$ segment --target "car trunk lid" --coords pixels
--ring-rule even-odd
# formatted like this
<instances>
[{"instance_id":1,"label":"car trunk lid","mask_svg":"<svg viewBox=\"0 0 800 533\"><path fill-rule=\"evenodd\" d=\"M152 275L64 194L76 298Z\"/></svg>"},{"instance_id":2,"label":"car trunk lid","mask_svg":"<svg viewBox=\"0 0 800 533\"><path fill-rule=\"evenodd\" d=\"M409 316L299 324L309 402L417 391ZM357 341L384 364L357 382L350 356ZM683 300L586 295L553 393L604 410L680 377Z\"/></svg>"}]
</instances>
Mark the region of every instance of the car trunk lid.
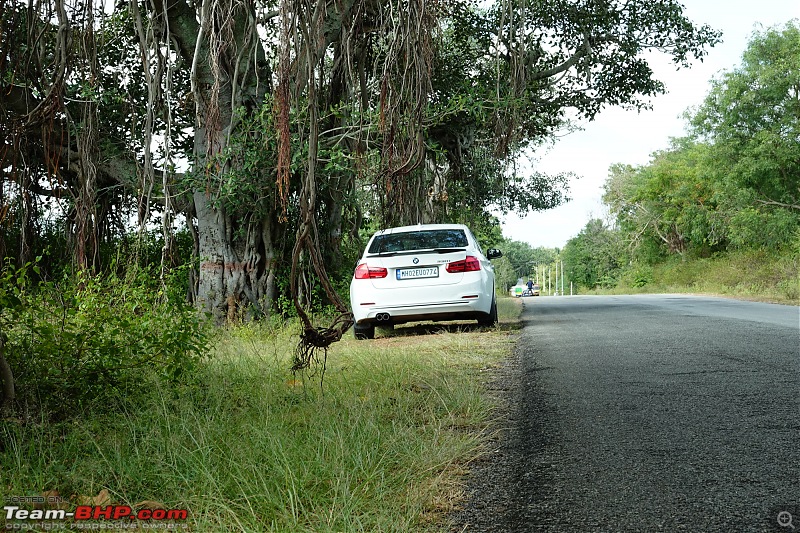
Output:
<instances>
[{"instance_id":1,"label":"car trunk lid","mask_svg":"<svg viewBox=\"0 0 800 533\"><path fill-rule=\"evenodd\" d=\"M449 263L464 260L467 256L465 249L445 249L421 250L368 255L365 259L369 267L379 267L387 269L387 276L383 278L373 278L369 280L376 289L396 289L406 287L438 286L459 283L463 278L464 272L454 273L447 272L446 268Z\"/></svg>"}]
</instances>

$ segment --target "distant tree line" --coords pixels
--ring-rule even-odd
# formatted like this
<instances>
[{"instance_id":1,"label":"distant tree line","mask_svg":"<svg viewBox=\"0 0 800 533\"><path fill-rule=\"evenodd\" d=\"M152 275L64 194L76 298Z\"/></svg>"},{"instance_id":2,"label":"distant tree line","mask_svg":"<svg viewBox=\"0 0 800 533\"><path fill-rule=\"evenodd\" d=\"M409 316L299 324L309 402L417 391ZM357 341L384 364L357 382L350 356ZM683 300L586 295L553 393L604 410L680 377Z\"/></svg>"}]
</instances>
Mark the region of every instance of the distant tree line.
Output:
<instances>
[{"instance_id":1,"label":"distant tree line","mask_svg":"<svg viewBox=\"0 0 800 533\"><path fill-rule=\"evenodd\" d=\"M642 166L615 164L610 169L603 199L613 217L612 221L592 220L564 248L564 260L573 281L585 287L613 286L625 271L643 265L652 265L671 257L706 257L735 250L759 249L777 252L793 247L800 249L800 29L796 20L783 26L754 33L743 56L741 65L713 80L711 89L702 104L686 113L689 136L672 140L671 146L653 154L650 163Z\"/></svg>"},{"instance_id":2,"label":"distant tree line","mask_svg":"<svg viewBox=\"0 0 800 533\"><path fill-rule=\"evenodd\" d=\"M541 268L555 263L559 250L555 248L533 247L529 243L506 239L497 245L503 252L503 257L493 261L496 277L496 283L498 290L507 291L521 279L525 280L534 278L537 267Z\"/></svg>"}]
</instances>

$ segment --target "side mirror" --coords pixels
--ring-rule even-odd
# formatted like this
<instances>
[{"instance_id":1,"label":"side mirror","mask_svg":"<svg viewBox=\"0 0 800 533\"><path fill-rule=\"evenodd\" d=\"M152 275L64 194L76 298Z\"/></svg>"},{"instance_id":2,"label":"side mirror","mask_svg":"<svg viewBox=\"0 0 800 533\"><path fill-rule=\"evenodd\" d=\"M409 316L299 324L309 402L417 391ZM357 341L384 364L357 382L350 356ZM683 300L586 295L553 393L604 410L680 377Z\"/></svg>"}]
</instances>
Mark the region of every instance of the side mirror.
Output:
<instances>
[{"instance_id":1,"label":"side mirror","mask_svg":"<svg viewBox=\"0 0 800 533\"><path fill-rule=\"evenodd\" d=\"M501 257L502 257L502 252L498 249L489 249L487 252L487 257L489 260L494 259Z\"/></svg>"}]
</instances>

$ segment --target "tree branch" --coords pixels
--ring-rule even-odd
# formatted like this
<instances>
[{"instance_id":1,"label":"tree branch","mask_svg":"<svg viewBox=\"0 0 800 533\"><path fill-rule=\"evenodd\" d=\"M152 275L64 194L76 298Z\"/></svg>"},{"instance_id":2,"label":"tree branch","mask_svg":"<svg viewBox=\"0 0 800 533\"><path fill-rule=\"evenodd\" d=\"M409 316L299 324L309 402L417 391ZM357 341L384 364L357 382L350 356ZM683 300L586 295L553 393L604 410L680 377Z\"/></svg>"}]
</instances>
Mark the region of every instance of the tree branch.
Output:
<instances>
[{"instance_id":1,"label":"tree branch","mask_svg":"<svg viewBox=\"0 0 800 533\"><path fill-rule=\"evenodd\" d=\"M584 35L584 39L582 45L577 49L573 55L562 64L549 69L532 74L531 81L535 81L545 79L559 74L568 70L577 64L579 60L590 53L591 53L591 43L588 35Z\"/></svg>"},{"instance_id":2,"label":"tree branch","mask_svg":"<svg viewBox=\"0 0 800 533\"><path fill-rule=\"evenodd\" d=\"M796 204L790 204L777 201L773 200L757 200L757 202L763 205L769 205L783 207L789 209L800 210L800 205Z\"/></svg>"}]
</instances>

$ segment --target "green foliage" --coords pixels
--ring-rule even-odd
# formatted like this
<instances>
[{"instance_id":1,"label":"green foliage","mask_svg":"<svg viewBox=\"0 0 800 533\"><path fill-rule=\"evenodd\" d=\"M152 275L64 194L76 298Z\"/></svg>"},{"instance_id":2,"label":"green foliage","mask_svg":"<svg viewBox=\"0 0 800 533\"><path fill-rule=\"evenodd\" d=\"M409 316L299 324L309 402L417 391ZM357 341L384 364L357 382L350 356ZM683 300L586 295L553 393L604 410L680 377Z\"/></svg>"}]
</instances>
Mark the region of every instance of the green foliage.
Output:
<instances>
[{"instance_id":1,"label":"green foliage","mask_svg":"<svg viewBox=\"0 0 800 533\"><path fill-rule=\"evenodd\" d=\"M653 154L650 163L637 167L619 164L611 167L603 199L616 219L613 228L593 219L563 250L566 278L589 289L650 290L709 290L717 292L743 294L764 292L779 300L795 298L798 291L797 260L786 258L800 256L800 167L800 145L796 142L800 128L800 101L797 97L800 84L800 31L792 21L783 29L756 33L744 56L742 67L721 77L705 102L691 118L694 129L693 137L673 139L669 148ZM513 243L505 243L503 262L495 262L500 276L525 275L523 264L533 261L528 247Z\"/></svg>"},{"instance_id":2,"label":"green foliage","mask_svg":"<svg viewBox=\"0 0 800 533\"><path fill-rule=\"evenodd\" d=\"M544 253L541 248L538 253L526 242L511 240L509 239L502 243L500 248L508 262L515 275L514 283L516 283L516 278L520 278L529 274L534 269L534 263L549 263L554 256Z\"/></svg>"},{"instance_id":3,"label":"green foliage","mask_svg":"<svg viewBox=\"0 0 800 533\"><path fill-rule=\"evenodd\" d=\"M800 295L800 261L791 252L757 249L732 251L716 257L685 260L674 258L654 267L654 280L650 290L654 292L702 292L789 303L798 305Z\"/></svg>"},{"instance_id":4,"label":"green foliage","mask_svg":"<svg viewBox=\"0 0 800 533\"><path fill-rule=\"evenodd\" d=\"M598 287L608 288L616 285L626 258L625 250L619 232L606 226L602 220L595 219L588 222L582 231L575 237L569 240L562 253L567 278L576 284L591 289Z\"/></svg>"},{"instance_id":5,"label":"green foliage","mask_svg":"<svg viewBox=\"0 0 800 533\"><path fill-rule=\"evenodd\" d=\"M407 342L380 342L367 346L348 338L337 345L325 376L324 392L314 380L304 382L287 372L294 344L289 331L248 326L229 332L199 373L204 386L175 390L148 370L139 374L141 401L129 406L123 417L98 411L62 424L0 424L0 440L6 447L0 458L4 494L28 494L32 491L57 490L62 494L94 495L104 488L110 490L116 505L154 499L169 508L188 508L190 531L393 532L425 531L430 519L453 509L449 491L458 489L464 465L479 455L491 432L485 431L493 403L485 387L486 369L498 365L514 345L507 331L458 332L407 338Z\"/></svg>"},{"instance_id":6,"label":"green foliage","mask_svg":"<svg viewBox=\"0 0 800 533\"><path fill-rule=\"evenodd\" d=\"M21 303L16 307L14 323L8 325L7 359L16 376L19 401L28 408L37 408L55 418L68 417L89 408L113 409L121 400L135 398L142 383L142 371L152 372L168 383L179 384L191 379L200 359L207 351L210 339L204 325L194 309L186 305L166 301L162 290L143 273L131 284L110 276L90 276L81 272L74 281L31 283L25 270L13 271L7 267L0 279L0 294L11 294Z\"/></svg>"},{"instance_id":7,"label":"green foliage","mask_svg":"<svg viewBox=\"0 0 800 533\"><path fill-rule=\"evenodd\" d=\"M542 269L545 265L550 265L555 262L558 255L558 250L541 247L532 248L528 243L506 239L496 246L503 252L503 258L493 261L498 288L508 289L516 284L520 278L531 278L536 277L536 268Z\"/></svg>"},{"instance_id":8,"label":"green foliage","mask_svg":"<svg viewBox=\"0 0 800 533\"><path fill-rule=\"evenodd\" d=\"M237 126L224 151L213 160L206 162L204 167L196 167L184 176L182 185L194 190L206 190L213 205L230 213L245 214L247 218L274 218L278 207L277 174L277 130L274 121L273 101L268 97L258 112L249 113L243 107L237 110L235 119ZM302 164L302 152L297 144L297 139L293 139L293 174L297 172Z\"/></svg>"},{"instance_id":9,"label":"green foliage","mask_svg":"<svg viewBox=\"0 0 800 533\"><path fill-rule=\"evenodd\" d=\"M691 119L695 134L712 142L720 155L717 162L725 164L728 179L739 186L756 191L759 200L799 205L797 185L800 172L800 145L796 142L800 132L800 30L796 21L790 21L782 28L774 28L754 33L742 58L741 66L724 74L714 82L710 93Z\"/></svg>"},{"instance_id":10,"label":"green foliage","mask_svg":"<svg viewBox=\"0 0 800 533\"><path fill-rule=\"evenodd\" d=\"M732 296L746 299L770 301L797 305L800 301L800 255L791 250L743 249L729 251L708 257L668 257L653 265L631 264L624 268L616 283L606 288L597 287L601 292L620 293L701 293Z\"/></svg>"},{"instance_id":11,"label":"green foliage","mask_svg":"<svg viewBox=\"0 0 800 533\"><path fill-rule=\"evenodd\" d=\"M693 143L685 139L675 139L671 149L655 153L650 163L640 167L621 165L612 165L605 187L604 201L616 217L620 229L625 235L634 254L643 246L645 255L651 255L652 243L656 243L667 254L680 254L707 249L716 249L725 244L727 232L719 205L719 191L707 164L707 147Z\"/></svg>"},{"instance_id":12,"label":"green foliage","mask_svg":"<svg viewBox=\"0 0 800 533\"><path fill-rule=\"evenodd\" d=\"M516 284L519 277L511 264L510 260L504 256L492 261L494 267L496 290L501 291L506 291Z\"/></svg>"},{"instance_id":13,"label":"green foliage","mask_svg":"<svg viewBox=\"0 0 800 533\"><path fill-rule=\"evenodd\" d=\"M654 282L654 274L653 267L648 265L634 264L627 269L625 271L620 281L620 285L626 285L635 288L642 288Z\"/></svg>"},{"instance_id":14,"label":"green foliage","mask_svg":"<svg viewBox=\"0 0 800 533\"><path fill-rule=\"evenodd\" d=\"M7 262L2 271L0 271L0 327L5 321L10 323L16 318L16 314L22 306L22 301L20 297L27 280L27 270L30 265L25 265L17 271Z\"/></svg>"},{"instance_id":15,"label":"green foliage","mask_svg":"<svg viewBox=\"0 0 800 533\"><path fill-rule=\"evenodd\" d=\"M740 249L756 248L777 249L789 245L796 231L800 220L797 215L786 210L763 210L756 207L748 206L743 208L732 216L730 220L730 239L732 247Z\"/></svg>"},{"instance_id":16,"label":"green foliage","mask_svg":"<svg viewBox=\"0 0 800 533\"><path fill-rule=\"evenodd\" d=\"M716 43L718 34L706 26L696 26L684 17L682 6L673 1L655 3L639 0L624 3L577 3L567 1L486 3L464 0L443 4L441 34L433 51L430 100L426 110L426 139L429 163L446 175L446 196L447 211L475 218L488 209L521 213L552 208L568 200L569 174L546 175L538 172L520 172L515 163L525 152L547 143L560 130L569 127L569 115L592 119L605 105L647 107L647 97L665 91L662 83L656 79L640 52L653 47L671 54L676 64L687 66L690 56L703 57L705 47ZM504 42L505 53L496 53L497 42ZM428 182L417 189L430 190Z\"/></svg>"},{"instance_id":17,"label":"green foliage","mask_svg":"<svg viewBox=\"0 0 800 533\"><path fill-rule=\"evenodd\" d=\"M710 164L715 170L714 175L731 223L730 241L738 248L750 246L775 248L787 245L792 237L791 227L800 224L800 145L797 141L800 134L800 28L795 21L790 21L782 28L773 28L754 33L742 58L742 64L714 81L712 90L703 103L690 117L694 135L711 143Z\"/></svg>"},{"instance_id":18,"label":"green foliage","mask_svg":"<svg viewBox=\"0 0 800 533\"><path fill-rule=\"evenodd\" d=\"M605 188L604 200L616 217L621 234L637 260L650 265L668 255L703 257L728 250L766 249L777 250L790 246L800 221L800 145L796 142L800 131L800 102L797 98L800 82L800 29L791 21L783 30L771 29L754 35L743 56L743 65L714 81L712 90L704 102L690 117L694 137L673 140L669 149L655 153L649 164L639 167L613 165Z\"/></svg>"}]
</instances>

